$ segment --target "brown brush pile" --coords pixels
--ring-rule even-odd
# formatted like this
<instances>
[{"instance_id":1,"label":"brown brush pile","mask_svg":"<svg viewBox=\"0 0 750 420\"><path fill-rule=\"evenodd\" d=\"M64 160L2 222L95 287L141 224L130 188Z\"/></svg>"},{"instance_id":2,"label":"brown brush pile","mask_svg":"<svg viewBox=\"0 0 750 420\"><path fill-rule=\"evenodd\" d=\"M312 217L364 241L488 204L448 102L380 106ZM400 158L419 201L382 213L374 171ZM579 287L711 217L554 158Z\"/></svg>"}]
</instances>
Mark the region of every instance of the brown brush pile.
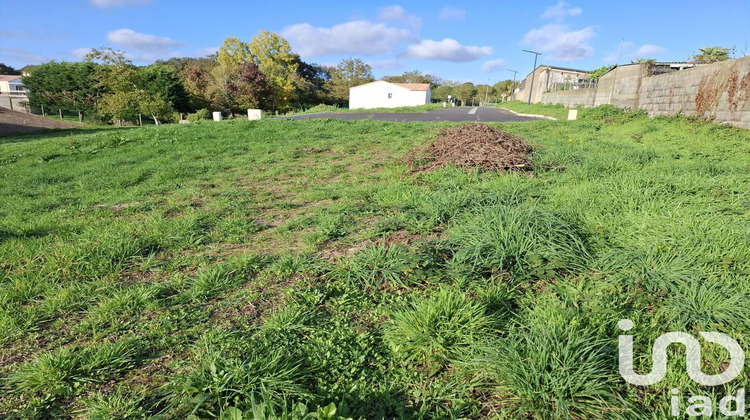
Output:
<instances>
[{"instance_id":1,"label":"brown brush pile","mask_svg":"<svg viewBox=\"0 0 750 420\"><path fill-rule=\"evenodd\" d=\"M521 137L495 129L481 123L471 123L457 127L443 130L439 133L436 141L425 149L417 150L407 158L407 162L413 168L412 172L418 172L434 170L452 164L468 168L478 167L482 170L499 172L514 171L524 171L530 169L530 159L528 155L533 149Z\"/></svg>"}]
</instances>

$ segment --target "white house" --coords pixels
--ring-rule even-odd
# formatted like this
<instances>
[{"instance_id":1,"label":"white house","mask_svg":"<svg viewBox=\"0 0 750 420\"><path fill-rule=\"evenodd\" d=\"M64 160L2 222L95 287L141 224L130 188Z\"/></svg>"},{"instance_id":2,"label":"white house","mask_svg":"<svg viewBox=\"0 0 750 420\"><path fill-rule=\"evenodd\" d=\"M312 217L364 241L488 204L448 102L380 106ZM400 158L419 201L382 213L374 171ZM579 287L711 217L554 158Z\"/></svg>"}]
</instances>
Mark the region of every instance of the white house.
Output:
<instances>
[{"instance_id":1,"label":"white house","mask_svg":"<svg viewBox=\"0 0 750 420\"><path fill-rule=\"evenodd\" d=\"M429 84L408 83L392 83L384 81L376 81L350 88L349 109L391 108L429 104L431 100L431 92Z\"/></svg>"},{"instance_id":2,"label":"white house","mask_svg":"<svg viewBox=\"0 0 750 420\"><path fill-rule=\"evenodd\" d=\"M0 75L0 94L5 95L17 95L26 96L27 90L24 86L21 80L23 76L9 75Z\"/></svg>"}]
</instances>

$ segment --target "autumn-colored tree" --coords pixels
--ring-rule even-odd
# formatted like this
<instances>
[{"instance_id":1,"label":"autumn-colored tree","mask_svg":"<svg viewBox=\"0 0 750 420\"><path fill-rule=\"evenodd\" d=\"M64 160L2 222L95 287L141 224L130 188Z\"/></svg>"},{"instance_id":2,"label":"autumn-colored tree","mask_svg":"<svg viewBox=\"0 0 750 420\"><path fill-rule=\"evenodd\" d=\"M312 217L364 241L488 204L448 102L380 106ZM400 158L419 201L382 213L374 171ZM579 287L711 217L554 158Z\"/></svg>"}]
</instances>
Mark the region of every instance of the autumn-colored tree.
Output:
<instances>
[{"instance_id":1,"label":"autumn-colored tree","mask_svg":"<svg viewBox=\"0 0 750 420\"><path fill-rule=\"evenodd\" d=\"M251 51L249 44L234 37L229 37L224 40L223 44L218 51L216 57L219 64L226 67L238 66L253 62L257 63Z\"/></svg>"},{"instance_id":2,"label":"autumn-colored tree","mask_svg":"<svg viewBox=\"0 0 750 420\"><path fill-rule=\"evenodd\" d=\"M260 70L267 78L273 90L273 110L288 111L297 98L297 86L301 81L297 73L298 69L298 56L292 53L289 43L277 33L261 30L252 40L248 48Z\"/></svg>"}]
</instances>

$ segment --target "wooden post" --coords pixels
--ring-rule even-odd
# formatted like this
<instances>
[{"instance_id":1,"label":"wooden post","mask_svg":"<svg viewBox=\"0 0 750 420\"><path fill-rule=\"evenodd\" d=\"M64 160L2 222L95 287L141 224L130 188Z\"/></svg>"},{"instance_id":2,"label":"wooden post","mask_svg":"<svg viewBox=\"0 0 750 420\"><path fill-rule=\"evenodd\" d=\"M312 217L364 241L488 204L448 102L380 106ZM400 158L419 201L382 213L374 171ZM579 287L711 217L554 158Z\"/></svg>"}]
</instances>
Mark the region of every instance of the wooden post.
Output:
<instances>
[{"instance_id":1,"label":"wooden post","mask_svg":"<svg viewBox=\"0 0 750 420\"><path fill-rule=\"evenodd\" d=\"M139 113L138 117L139 121L139 126L141 126L141 128L143 124L142 121L142 114Z\"/></svg>"},{"instance_id":2,"label":"wooden post","mask_svg":"<svg viewBox=\"0 0 750 420\"><path fill-rule=\"evenodd\" d=\"M79 123L82 123L82 116L83 116L81 112L80 111L78 112L79 118Z\"/></svg>"},{"instance_id":3,"label":"wooden post","mask_svg":"<svg viewBox=\"0 0 750 420\"><path fill-rule=\"evenodd\" d=\"M13 104L12 97L10 91L8 93L8 98L11 111L12 110L15 108L13 108Z\"/></svg>"},{"instance_id":4,"label":"wooden post","mask_svg":"<svg viewBox=\"0 0 750 420\"><path fill-rule=\"evenodd\" d=\"M59 116L60 120L63 120L62 112L60 108L58 109L59 113Z\"/></svg>"},{"instance_id":5,"label":"wooden post","mask_svg":"<svg viewBox=\"0 0 750 420\"><path fill-rule=\"evenodd\" d=\"M45 115L44 107L42 103L41 108L43 118Z\"/></svg>"}]
</instances>

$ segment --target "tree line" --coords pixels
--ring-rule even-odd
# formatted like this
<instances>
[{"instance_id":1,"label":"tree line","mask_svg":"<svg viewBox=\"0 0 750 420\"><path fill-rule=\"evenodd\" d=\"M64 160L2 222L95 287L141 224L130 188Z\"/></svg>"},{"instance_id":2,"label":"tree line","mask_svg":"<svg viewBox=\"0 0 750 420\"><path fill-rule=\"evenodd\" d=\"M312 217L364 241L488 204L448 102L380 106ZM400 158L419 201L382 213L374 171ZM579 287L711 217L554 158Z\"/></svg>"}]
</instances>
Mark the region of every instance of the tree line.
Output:
<instances>
[{"instance_id":1,"label":"tree line","mask_svg":"<svg viewBox=\"0 0 750 420\"><path fill-rule=\"evenodd\" d=\"M284 113L321 104L347 106L350 87L374 81L371 66L356 58L345 58L337 66L326 66L304 62L291 48L288 42L278 34L262 30L248 43L233 37L227 38L216 54L203 58L173 58L142 67L135 66L123 53L109 48L94 49L80 62L50 62L29 68L22 81L29 90L30 106L77 112L80 120L84 115L115 124L150 118L157 124L178 119L181 115L202 111L200 115L208 115L207 110L220 111L226 114L241 114L251 107L274 113ZM399 83L429 83L432 88L432 97L435 102L454 100L461 103L495 101L504 93L509 96L518 84L506 79L491 86L449 81L415 70L392 76L385 76L383 80Z\"/></svg>"}]
</instances>

